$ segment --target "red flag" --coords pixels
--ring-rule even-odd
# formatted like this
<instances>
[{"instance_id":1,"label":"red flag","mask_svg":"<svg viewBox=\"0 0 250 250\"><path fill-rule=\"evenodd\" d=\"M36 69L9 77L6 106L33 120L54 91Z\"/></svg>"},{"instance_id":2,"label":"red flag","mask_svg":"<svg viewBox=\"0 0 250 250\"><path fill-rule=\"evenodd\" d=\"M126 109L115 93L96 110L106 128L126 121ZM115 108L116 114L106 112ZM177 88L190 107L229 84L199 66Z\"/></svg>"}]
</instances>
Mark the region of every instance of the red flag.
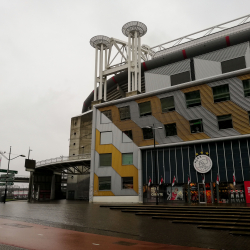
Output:
<instances>
[{"instance_id":1,"label":"red flag","mask_svg":"<svg viewBox=\"0 0 250 250\"><path fill-rule=\"evenodd\" d=\"M219 185L219 174L217 174L216 184Z\"/></svg>"},{"instance_id":2,"label":"red flag","mask_svg":"<svg viewBox=\"0 0 250 250\"><path fill-rule=\"evenodd\" d=\"M188 178L188 186L191 182L190 176L189 175Z\"/></svg>"},{"instance_id":3,"label":"red flag","mask_svg":"<svg viewBox=\"0 0 250 250\"><path fill-rule=\"evenodd\" d=\"M233 174L233 184L235 187L236 184L236 180L234 172Z\"/></svg>"},{"instance_id":4,"label":"red flag","mask_svg":"<svg viewBox=\"0 0 250 250\"><path fill-rule=\"evenodd\" d=\"M159 185L163 184L164 182L162 175L161 178Z\"/></svg>"},{"instance_id":5,"label":"red flag","mask_svg":"<svg viewBox=\"0 0 250 250\"><path fill-rule=\"evenodd\" d=\"M174 177L172 182L172 186L176 185L175 184L176 179L174 175Z\"/></svg>"},{"instance_id":6,"label":"red flag","mask_svg":"<svg viewBox=\"0 0 250 250\"><path fill-rule=\"evenodd\" d=\"M202 183L205 184L205 175L203 173L202 178Z\"/></svg>"},{"instance_id":7,"label":"red flag","mask_svg":"<svg viewBox=\"0 0 250 250\"><path fill-rule=\"evenodd\" d=\"M152 181L150 175L149 178L148 186L150 186Z\"/></svg>"}]
</instances>

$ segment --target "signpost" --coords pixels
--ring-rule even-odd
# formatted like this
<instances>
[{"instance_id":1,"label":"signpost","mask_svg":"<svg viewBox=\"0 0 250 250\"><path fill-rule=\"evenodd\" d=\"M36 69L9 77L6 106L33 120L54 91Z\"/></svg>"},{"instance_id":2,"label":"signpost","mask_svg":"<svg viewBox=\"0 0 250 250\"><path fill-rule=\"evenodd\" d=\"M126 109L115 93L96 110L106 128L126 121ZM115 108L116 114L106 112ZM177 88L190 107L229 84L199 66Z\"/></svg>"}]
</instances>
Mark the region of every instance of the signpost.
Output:
<instances>
[{"instance_id":1,"label":"signpost","mask_svg":"<svg viewBox=\"0 0 250 250\"><path fill-rule=\"evenodd\" d=\"M15 184L12 182L7 182L7 186L10 186ZM6 184L6 182L2 183L0 183L0 186L5 186Z\"/></svg>"}]
</instances>

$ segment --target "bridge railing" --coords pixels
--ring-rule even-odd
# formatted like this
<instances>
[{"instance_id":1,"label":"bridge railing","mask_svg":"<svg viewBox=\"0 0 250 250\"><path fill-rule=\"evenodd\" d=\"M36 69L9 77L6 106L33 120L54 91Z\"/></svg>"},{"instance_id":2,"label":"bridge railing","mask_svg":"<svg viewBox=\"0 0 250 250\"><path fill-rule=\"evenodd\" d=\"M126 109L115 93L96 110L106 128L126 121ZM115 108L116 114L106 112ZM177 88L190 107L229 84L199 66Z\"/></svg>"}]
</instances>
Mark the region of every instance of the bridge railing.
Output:
<instances>
[{"instance_id":1,"label":"bridge railing","mask_svg":"<svg viewBox=\"0 0 250 250\"><path fill-rule=\"evenodd\" d=\"M55 158L48 159L36 162L36 167L37 167L50 164L55 163L70 161L78 160L83 159L89 159L91 158L91 154L83 154L79 155L67 156L62 156Z\"/></svg>"}]
</instances>

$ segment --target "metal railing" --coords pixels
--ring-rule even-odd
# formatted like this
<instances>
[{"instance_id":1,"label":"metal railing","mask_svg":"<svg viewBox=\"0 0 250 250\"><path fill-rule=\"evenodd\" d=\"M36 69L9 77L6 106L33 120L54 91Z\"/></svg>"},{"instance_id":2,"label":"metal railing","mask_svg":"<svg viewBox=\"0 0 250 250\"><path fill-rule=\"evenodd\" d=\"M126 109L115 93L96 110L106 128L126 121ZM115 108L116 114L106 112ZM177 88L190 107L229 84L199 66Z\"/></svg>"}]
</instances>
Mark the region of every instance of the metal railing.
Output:
<instances>
[{"instance_id":1,"label":"metal railing","mask_svg":"<svg viewBox=\"0 0 250 250\"><path fill-rule=\"evenodd\" d=\"M78 160L83 159L89 159L91 158L91 154L82 154L80 155L66 156L62 156L55 158L48 159L36 162L36 167L39 167L44 165L48 165L54 163L59 163Z\"/></svg>"}]
</instances>

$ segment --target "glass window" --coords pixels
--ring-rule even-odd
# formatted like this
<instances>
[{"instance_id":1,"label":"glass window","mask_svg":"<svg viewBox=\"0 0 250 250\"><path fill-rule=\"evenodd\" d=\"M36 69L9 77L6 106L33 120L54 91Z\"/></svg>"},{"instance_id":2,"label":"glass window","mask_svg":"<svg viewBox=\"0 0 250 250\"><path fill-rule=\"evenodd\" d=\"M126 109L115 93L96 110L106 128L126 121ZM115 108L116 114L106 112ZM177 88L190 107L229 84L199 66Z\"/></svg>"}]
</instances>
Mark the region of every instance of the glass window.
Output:
<instances>
[{"instance_id":1,"label":"glass window","mask_svg":"<svg viewBox=\"0 0 250 250\"><path fill-rule=\"evenodd\" d=\"M166 136L172 136L177 135L176 124L177 123L172 123L174 124L168 124L164 125L165 127Z\"/></svg>"},{"instance_id":2,"label":"glass window","mask_svg":"<svg viewBox=\"0 0 250 250\"><path fill-rule=\"evenodd\" d=\"M232 119L231 115L222 115L224 116L219 116L217 117L218 121L219 130L220 129L222 129L233 128Z\"/></svg>"},{"instance_id":3,"label":"glass window","mask_svg":"<svg viewBox=\"0 0 250 250\"><path fill-rule=\"evenodd\" d=\"M168 97L160 99L162 108L162 112L167 112L176 110L175 109L174 98L175 97L172 96Z\"/></svg>"},{"instance_id":4,"label":"glass window","mask_svg":"<svg viewBox=\"0 0 250 250\"><path fill-rule=\"evenodd\" d=\"M187 108L193 107L196 106L200 106L201 104L200 93L199 89L198 91L188 92L190 93L185 93L186 99Z\"/></svg>"},{"instance_id":5,"label":"glass window","mask_svg":"<svg viewBox=\"0 0 250 250\"><path fill-rule=\"evenodd\" d=\"M146 102L137 104L139 105L140 115L140 116L144 116L151 115L151 105L150 101Z\"/></svg>"},{"instance_id":6,"label":"glass window","mask_svg":"<svg viewBox=\"0 0 250 250\"><path fill-rule=\"evenodd\" d=\"M127 136L123 136L123 143L124 142L132 142L130 141L133 140L132 131L133 130L129 130L127 131L123 131L123 135L125 134ZM131 140L129 140L127 138L128 136Z\"/></svg>"},{"instance_id":7,"label":"glass window","mask_svg":"<svg viewBox=\"0 0 250 250\"><path fill-rule=\"evenodd\" d=\"M143 131L143 135L144 139L153 139L153 132L152 128L142 128Z\"/></svg>"},{"instance_id":8,"label":"glass window","mask_svg":"<svg viewBox=\"0 0 250 250\"><path fill-rule=\"evenodd\" d=\"M250 79L246 80L241 81L243 82L244 93L245 97L246 97L250 96Z\"/></svg>"},{"instance_id":9,"label":"glass window","mask_svg":"<svg viewBox=\"0 0 250 250\"><path fill-rule=\"evenodd\" d=\"M122 165L129 165L133 164L133 153L123 153L122 156Z\"/></svg>"},{"instance_id":10,"label":"glass window","mask_svg":"<svg viewBox=\"0 0 250 250\"><path fill-rule=\"evenodd\" d=\"M119 108L120 118L120 120L125 120L130 119L130 107L128 106L124 107Z\"/></svg>"},{"instance_id":11,"label":"glass window","mask_svg":"<svg viewBox=\"0 0 250 250\"><path fill-rule=\"evenodd\" d=\"M112 120L112 114L111 110L108 110L100 112L105 115L111 122Z\"/></svg>"},{"instance_id":12,"label":"glass window","mask_svg":"<svg viewBox=\"0 0 250 250\"><path fill-rule=\"evenodd\" d=\"M212 88L213 90L214 103L224 101L230 100L230 97L229 88L228 84L224 84L226 85L217 86Z\"/></svg>"},{"instance_id":13,"label":"glass window","mask_svg":"<svg viewBox=\"0 0 250 250\"><path fill-rule=\"evenodd\" d=\"M100 166L102 167L111 166L112 164L112 154L100 154Z\"/></svg>"},{"instance_id":14,"label":"glass window","mask_svg":"<svg viewBox=\"0 0 250 250\"><path fill-rule=\"evenodd\" d=\"M133 189L133 177L122 177L122 189Z\"/></svg>"},{"instance_id":15,"label":"glass window","mask_svg":"<svg viewBox=\"0 0 250 250\"><path fill-rule=\"evenodd\" d=\"M190 121L190 127L191 133L198 133L203 132L203 128L202 119L196 119L198 120L194 120Z\"/></svg>"},{"instance_id":16,"label":"glass window","mask_svg":"<svg viewBox=\"0 0 250 250\"><path fill-rule=\"evenodd\" d=\"M100 144L112 144L112 132L101 132Z\"/></svg>"},{"instance_id":17,"label":"glass window","mask_svg":"<svg viewBox=\"0 0 250 250\"><path fill-rule=\"evenodd\" d=\"M108 177L101 177L97 178L99 179L99 191L106 190L111 190L111 178L110 176Z\"/></svg>"},{"instance_id":18,"label":"glass window","mask_svg":"<svg viewBox=\"0 0 250 250\"><path fill-rule=\"evenodd\" d=\"M182 83L189 82L191 80L190 77L190 72L188 71L184 72L183 72L173 75L170 76L171 82L171 86L177 85Z\"/></svg>"}]
</instances>

